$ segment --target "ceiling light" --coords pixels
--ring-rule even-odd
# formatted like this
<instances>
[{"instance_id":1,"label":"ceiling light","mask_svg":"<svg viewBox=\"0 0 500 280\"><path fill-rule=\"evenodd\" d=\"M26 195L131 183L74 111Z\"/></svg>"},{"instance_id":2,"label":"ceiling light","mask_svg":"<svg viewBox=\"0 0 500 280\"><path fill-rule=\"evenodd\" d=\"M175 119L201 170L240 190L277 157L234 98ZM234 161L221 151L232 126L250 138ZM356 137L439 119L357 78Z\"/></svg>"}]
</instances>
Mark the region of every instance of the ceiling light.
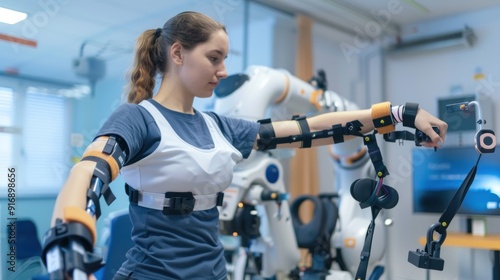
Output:
<instances>
[{"instance_id":1,"label":"ceiling light","mask_svg":"<svg viewBox=\"0 0 500 280\"><path fill-rule=\"evenodd\" d=\"M0 22L6 23L9 24L15 24L27 18L27 14L13 10L12 10L5 8L0 7Z\"/></svg>"}]
</instances>

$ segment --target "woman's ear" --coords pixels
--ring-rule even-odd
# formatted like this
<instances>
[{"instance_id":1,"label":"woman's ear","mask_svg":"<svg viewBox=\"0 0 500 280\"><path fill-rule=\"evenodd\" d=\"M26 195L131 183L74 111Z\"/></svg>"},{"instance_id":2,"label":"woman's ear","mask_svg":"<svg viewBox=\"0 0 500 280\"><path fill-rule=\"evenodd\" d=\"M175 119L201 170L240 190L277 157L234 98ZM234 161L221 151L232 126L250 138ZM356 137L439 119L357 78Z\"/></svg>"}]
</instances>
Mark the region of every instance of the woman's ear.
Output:
<instances>
[{"instance_id":1,"label":"woman's ear","mask_svg":"<svg viewBox=\"0 0 500 280\"><path fill-rule=\"evenodd\" d=\"M173 63L178 65L182 65L183 61L183 48L181 44L177 42L176 42L171 46L170 51L170 56Z\"/></svg>"}]
</instances>

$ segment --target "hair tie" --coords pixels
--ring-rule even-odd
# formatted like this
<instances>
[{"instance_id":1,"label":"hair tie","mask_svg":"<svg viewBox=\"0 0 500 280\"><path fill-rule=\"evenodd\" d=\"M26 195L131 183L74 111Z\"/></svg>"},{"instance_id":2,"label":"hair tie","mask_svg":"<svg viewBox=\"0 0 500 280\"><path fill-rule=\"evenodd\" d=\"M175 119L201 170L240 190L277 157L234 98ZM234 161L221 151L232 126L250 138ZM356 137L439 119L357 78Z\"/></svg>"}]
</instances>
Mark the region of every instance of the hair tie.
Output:
<instances>
[{"instance_id":1,"label":"hair tie","mask_svg":"<svg viewBox=\"0 0 500 280\"><path fill-rule=\"evenodd\" d=\"M163 29L161 28L157 28L154 35L154 41L156 41L156 39L160 37Z\"/></svg>"}]
</instances>

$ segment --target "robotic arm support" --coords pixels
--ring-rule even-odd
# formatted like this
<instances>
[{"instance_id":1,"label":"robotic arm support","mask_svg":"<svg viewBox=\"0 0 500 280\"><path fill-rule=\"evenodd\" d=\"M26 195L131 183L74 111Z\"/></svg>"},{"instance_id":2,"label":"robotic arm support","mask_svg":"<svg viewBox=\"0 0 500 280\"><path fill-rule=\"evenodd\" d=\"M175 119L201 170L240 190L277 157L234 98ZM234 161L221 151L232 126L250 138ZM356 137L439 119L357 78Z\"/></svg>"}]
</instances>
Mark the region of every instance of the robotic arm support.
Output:
<instances>
[{"instance_id":1,"label":"robotic arm support","mask_svg":"<svg viewBox=\"0 0 500 280\"><path fill-rule=\"evenodd\" d=\"M289 272L297 265L300 256L290 214L283 177L281 163L268 152L253 151L249 158L236 166L231 186L225 192L224 203L220 211L221 231L232 236L238 234L231 231L238 222L239 216L243 211L244 205L254 205L261 219L259 234L249 233L254 238L249 251L262 253L262 266L259 274L264 277L270 277L279 272ZM258 66L251 66L242 74L234 75L227 78L215 90L216 99L214 111L221 115L256 121L266 118L272 118L278 120L290 119L291 115L313 115L324 112L344 111L358 109L355 104L344 99L334 92L316 87L309 83L301 80L284 70L279 70ZM358 151L363 145L361 137L334 146L338 154ZM273 201L264 201L263 196L265 192L274 194L281 199ZM245 227L240 225L240 229Z\"/></svg>"}]
</instances>

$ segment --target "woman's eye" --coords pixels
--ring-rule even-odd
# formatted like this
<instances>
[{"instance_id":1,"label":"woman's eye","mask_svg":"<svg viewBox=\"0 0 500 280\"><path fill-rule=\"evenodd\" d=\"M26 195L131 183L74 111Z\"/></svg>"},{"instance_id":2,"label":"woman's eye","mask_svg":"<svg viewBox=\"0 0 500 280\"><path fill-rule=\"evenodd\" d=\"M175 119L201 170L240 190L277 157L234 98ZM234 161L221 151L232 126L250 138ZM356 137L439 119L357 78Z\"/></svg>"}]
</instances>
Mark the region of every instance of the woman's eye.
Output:
<instances>
[{"instance_id":1,"label":"woman's eye","mask_svg":"<svg viewBox=\"0 0 500 280\"><path fill-rule=\"evenodd\" d=\"M215 62L219 59L216 57L212 57L210 58L212 62Z\"/></svg>"}]
</instances>

